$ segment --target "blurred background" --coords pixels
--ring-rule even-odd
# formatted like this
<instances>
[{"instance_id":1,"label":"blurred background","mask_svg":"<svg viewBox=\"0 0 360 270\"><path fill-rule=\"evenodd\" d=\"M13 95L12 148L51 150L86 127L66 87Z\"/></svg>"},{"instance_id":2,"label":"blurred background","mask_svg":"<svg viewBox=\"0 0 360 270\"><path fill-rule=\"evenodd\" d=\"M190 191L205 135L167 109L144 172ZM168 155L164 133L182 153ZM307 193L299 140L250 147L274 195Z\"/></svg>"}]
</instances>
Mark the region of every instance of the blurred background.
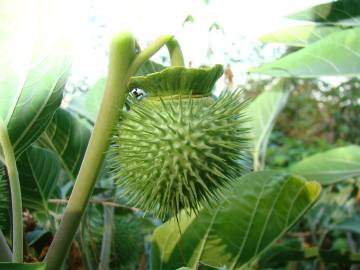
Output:
<instances>
[{"instance_id":1,"label":"blurred background","mask_svg":"<svg viewBox=\"0 0 360 270\"><path fill-rule=\"evenodd\" d=\"M168 1L164 0L148 1L144 0L124 1L81 0L77 2L76 12L73 17L75 22L71 28L75 33L74 43L76 47L74 54L75 58L72 69L73 77L79 78L86 77L91 84L96 80L100 73L105 73L107 62L106 54L110 38L115 33L123 31L131 31L139 38L139 42L144 46L159 35L171 33L178 39L182 47L187 63L196 66L203 64L211 65L218 63L231 67L236 75L233 79L235 84L246 82L246 73L248 69L279 57L284 51L284 46L269 44L265 45L257 41L259 37L274 30L301 24L301 22L285 18L284 16L318 3L326 2L326 0L277 0L273 1L257 0L241 3L235 0L204 0ZM166 62L166 50L164 50L154 57Z\"/></svg>"}]
</instances>

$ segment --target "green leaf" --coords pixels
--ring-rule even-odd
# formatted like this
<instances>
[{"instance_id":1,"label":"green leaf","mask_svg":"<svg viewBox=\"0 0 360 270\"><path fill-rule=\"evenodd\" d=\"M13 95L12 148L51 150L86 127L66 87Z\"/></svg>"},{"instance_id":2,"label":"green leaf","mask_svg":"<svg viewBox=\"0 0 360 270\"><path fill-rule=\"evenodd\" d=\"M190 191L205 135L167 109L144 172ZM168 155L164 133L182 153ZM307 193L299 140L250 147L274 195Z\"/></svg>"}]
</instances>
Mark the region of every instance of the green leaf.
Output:
<instances>
[{"instance_id":1,"label":"green leaf","mask_svg":"<svg viewBox=\"0 0 360 270\"><path fill-rule=\"evenodd\" d=\"M310 21L324 23L330 23L344 25L348 26L355 25L360 25L360 2L357 0L339 0L335 1L314 6L305 10L298 12L286 17L293 19Z\"/></svg>"},{"instance_id":2,"label":"green leaf","mask_svg":"<svg viewBox=\"0 0 360 270\"><path fill-rule=\"evenodd\" d=\"M38 242L45 241L48 239L52 239L53 237L53 233L42 228L38 226L32 231L30 231L25 234L25 238L26 242L29 247L33 247Z\"/></svg>"},{"instance_id":3,"label":"green leaf","mask_svg":"<svg viewBox=\"0 0 360 270\"><path fill-rule=\"evenodd\" d=\"M0 222L0 230L2 230L5 234L9 234L9 229L11 225L11 217L10 194L9 190L8 181L6 177L5 169L4 165L0 162Z\"/></svg>"},{"instance_id":4,"label":"green leaf","mask_svg":"<svg viewBox=\"0 0 360 270\"><path fill-rule=\"evenodd\" d=\"M271 33L265 35L260 38L260 41L268 43L278 43L285 44L289 46L304 47L321 39L331 34L342 30L337 27L332 26L314 25L303 25L301 26L297 26Z\"/></svg>"},{"instance_id":5,"label":"green leaf","mask_svg":"<svg viewBox=\"0 0 360 270\"><path fill-rule=\"evenodd\" d=\"M189 22L192 23L194 23L194 17L192 15L188 15L183 22L182 24L183 28L185 24Z\"/></svg>"},{"instance_id":6,"label":"green leaf","mask_svg":"<svg viewBox=\"0 0 360 270\"><path fill-rule=\"evenodd\" d=\"M340 230L346 232L351 232L355 233L360 234L360 217L358 216L353 216L339 223L335 224L332 228L334 230Z\"/></svg>"},{"instance_id":7,"label":"green leaf","mask_svg":"<svg viewBox=\"0 0 360 270\"><path fill-rule=\"evenodd\" d=\"M286 105L290 91L286 84L286 80L279 80L272 89L265 91L258 96L249 106L248 114L252 120L251 127L253 131L254 143L254 169L258 170L264 167L266 151L270 135L278 116Z\"/></svg>"},{"instance_id":8,"label":"green leaf","mask_svg":"<svg viewBox=\"0 0 360 270\"><path fill-rule=\"evenodd\" d=\"M260 257L258 264L261 268L261 269L265 269L269 267L276 267L280 263L285 263L291 261L300 261L306 259L304 255L304 251L303 242L299 239L286 239L272 246L265 252Z\"/></svg>"},{"instance_id":9,"label":"green leaf","mask_svg":"<svg viewBox=\"0 0 360 270\"><path fill-rule=\"evenodd\" d=\"M350 146L338 148L311 156L295 164L289 168L289 171L294 174L300 175L308 179L319 181L323 185L333 184L342 180L354 177L360 176L360 147L353 145Z\"/></svg>"},{"instance_id":10,"label":"green leaf","mask_svg":"<svg viewBox=\"0 0 360 270\"><path fill-rule=\"evenodd\" d=\"M273 76L286 77L302 77L335 76L354 76L360 74L360 39L358 38L360 34L360 28L348 29L350 30L339 31L329 35L315 43L311 44L304 48L281 58L271 63L252 69L251 72L266 74Z\"/></svg>"},{"instance_id":11,"label":"green leaf","mask_svg":"<svg viewBox=\"0 0 360 270\"><path fill-rule=\"evenodd\" d=\"M178 225L175 219L170 220L155 230L153 237L152 257L153 269L166 270L175 269L185 265L195 270L200 263L217 267L225 266L230 270L236 269L248 263L265 250L291 228L310 207L318 197L320 192L320 185L315 182L308 182L302 178L287 175L272 171L263 171L246 175L237 181L224 197L227 198L212 210L204 209L196 216L187 217L186 215L181 216Z\"/></svg>"},{"instance_id":12,"label":"green leaf","mask_svg":"<svg viewBox=\"0 0 360 270\"><path fill-rule=\"evenodd\" d=\"M208 30L210 32L214 30L218 30L222 32L224 34L225 34L224 29L217 23L212 23Z\"/></svg>"},{"instance_id":13,"label":"green leaf","mask_svg":"<svg viewBox=\"0 0 360 270\"><path fill-rule=\"evenodd\" d=\"M33 263L29 264L23 263L0 263L0 270L45 270L46 268L46 264L44 263Z\"/></svg>"},{"instance_id":14,"label":"green leaf","mask_svg":"<svg viewBox=\"0 0 360 270\"><path fill-rule=\"evenodd\" d=\"M1 39L0 48L0 115L8 129L9 135L17 157L43 132L50 121L55 111L61 103L63 91L69 67L69 60L67 52L68 47L58 39L61 35L57 31L55 19L51 17L55 11L50 9L51 5L45 1L35 3L29 16L29 6L23 1L1 1L0 35Z\"/></svg>"},{"instance_id":15,"label":"green leaf","mask_svg":"<svg viewBox=\"0 0 360 270\"><path fill-rule=\"evenodd\" d=\"M26 152L22 154L17 164L18 165L23 203L23 207L38 211L42 211L46 212L48 209L48 205L47 201L52 193L60 176L61 166L57 156L49 150L37 147L30 147Z\"/></svg>"},{"instance_id":16,"label":"green leaf","mask_svg":"<svg viewBox=\"0 0 360 270\"><path fill-rule=\"evenodd\" d=\"M50 124L39 140L40 145L49 149L56 153L60 159L62 166L68 174L71 179L75 179L78 173L90 138L91 132L87 124L71 113L63 109L58 109L55 114Z\"/></svg>"}]
</instances>

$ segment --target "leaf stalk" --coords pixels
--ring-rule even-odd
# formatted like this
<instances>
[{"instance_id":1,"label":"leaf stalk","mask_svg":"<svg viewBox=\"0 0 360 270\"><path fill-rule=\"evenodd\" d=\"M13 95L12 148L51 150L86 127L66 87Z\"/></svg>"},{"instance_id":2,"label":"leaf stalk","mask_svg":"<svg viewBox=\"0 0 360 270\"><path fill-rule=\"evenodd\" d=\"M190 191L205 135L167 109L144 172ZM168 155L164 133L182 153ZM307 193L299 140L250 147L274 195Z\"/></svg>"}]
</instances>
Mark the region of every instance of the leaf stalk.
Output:
<instances>
[{"instance_id":1,"label":"leaf stalk","mask_svg":"<svg viewBox=\"0 0 360 270\"><path fill-rule=\"evenodd\" d=\"M7 127L3 121L0 116L0 142L9 180L11 196L12 216L13 247L13 251L12 262L19 263L23 263L23 226L22 205L21 190L18 171L17 168L15 154L9 135Z\"/></svg>"}]
</instances>

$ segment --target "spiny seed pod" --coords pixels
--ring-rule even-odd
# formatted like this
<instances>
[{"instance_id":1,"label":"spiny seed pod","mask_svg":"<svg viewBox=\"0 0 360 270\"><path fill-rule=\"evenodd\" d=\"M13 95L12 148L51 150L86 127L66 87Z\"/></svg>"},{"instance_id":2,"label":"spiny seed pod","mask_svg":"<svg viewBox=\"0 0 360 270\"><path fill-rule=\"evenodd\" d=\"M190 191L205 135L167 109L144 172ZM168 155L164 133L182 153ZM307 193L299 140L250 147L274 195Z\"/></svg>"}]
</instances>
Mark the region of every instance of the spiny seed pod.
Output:
<instances>
[{"instance_id":1,"label":"spiny seed pod","mask_svg":"<svg viewBox=\"0 0 360 270\"><path fill-rule=\"evenodd\" d=\"M188 214L198 211L202 203L208 204L219 198L222 190L247 170L248 130L245 126L246 120L244 112L247 102L242 100L240 92L225 91L218 97L214 97L211 92L217 79L223 74L223 67L218 65L213 68L189 69L182 67L172 67L156 73L141 77L134 77L129 84L132 89L137 88L144 90L146 95L141 101L134 100L129 111L122 113L115 140L114 161L117 165L116 175L119 179L119 183L136 206L163 219L172 215L176 216L183 208Z\"/></svg>"}]
</instances>

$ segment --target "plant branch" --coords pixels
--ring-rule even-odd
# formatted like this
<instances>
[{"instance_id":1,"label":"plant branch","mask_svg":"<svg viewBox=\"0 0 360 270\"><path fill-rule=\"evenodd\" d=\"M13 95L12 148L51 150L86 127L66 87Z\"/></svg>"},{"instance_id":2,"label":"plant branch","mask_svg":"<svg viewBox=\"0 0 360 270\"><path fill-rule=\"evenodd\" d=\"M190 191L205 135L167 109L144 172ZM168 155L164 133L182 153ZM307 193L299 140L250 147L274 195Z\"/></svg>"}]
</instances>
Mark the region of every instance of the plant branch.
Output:
<instances>
[{"instance_id":1,"label":"plant branch","mask_svg":"<svg viewBox=\"0 0 360 270\"><path fill-rule=\"evenodd\" d=\"M108 75L103 99L91 137L77 178L61 223L45 259L47 263L47 269L52 270L56 270L61 268L63 261L69 249L87 205L89 201L101 167L110 143L111 136L125 102L128 91L128 82L130 77L134 75L138 68L172 38L172 36L166 36L158 39L145 50L137 56L137 44L134 37L129 33L123 33L114 37L110 46L110 59Z\"/></svg>"},{"instance_id":2,"label":"plant branch","mask_svg":"<svg viewBox=\"0 0 360 270\"><path fill-rule=\"evenodd\" d=\"M13 236L13 254L12 261L18 263L23 263L23 228L22 205L21 190L19 178L14 150L12 145L10 139L6 125L0 117L0 142L4 158L10 185L11 196L12 212Z\"/></svg>"},{"instance_id":3,"label":"plant branch","mask_svg":"<svg viewBox=\"0 0 360 270\"><path fill-rule=\"evenodd\" d=\"M177 40L173 38L173 39L166 43L166 45L168 49L170 55L171 63L172 66L185 66L184 59L181 49L180 45Z\"/></svg>"},{"instance_id":4,"label":"plant branch","mask_svg":"<svg viewBox=\"0 0 360 270\"><path fill-rule=\"evenodd\" d=\"M126 205L120 204L110 201L101 200L97 199L92 199L88 202L94 204L100 204L107 207L122 208L128 210L132 212L136 212L141 211L137 208L131 207ZM68 200L64 199L49 199L48 201L49 203L58 204L67 204L68 202Z\"/></svg>"},{"instance_id":5,"label":"plant branch","mask_svg":"<svg viewBox=\"0 0 360 270\"><path fill-rule=\"evenodd\" d=\"M0 262L11 262L12 258L12 253L7 243L6 239L1 230L0 231Z\"/></svg>"}]
</instances>

